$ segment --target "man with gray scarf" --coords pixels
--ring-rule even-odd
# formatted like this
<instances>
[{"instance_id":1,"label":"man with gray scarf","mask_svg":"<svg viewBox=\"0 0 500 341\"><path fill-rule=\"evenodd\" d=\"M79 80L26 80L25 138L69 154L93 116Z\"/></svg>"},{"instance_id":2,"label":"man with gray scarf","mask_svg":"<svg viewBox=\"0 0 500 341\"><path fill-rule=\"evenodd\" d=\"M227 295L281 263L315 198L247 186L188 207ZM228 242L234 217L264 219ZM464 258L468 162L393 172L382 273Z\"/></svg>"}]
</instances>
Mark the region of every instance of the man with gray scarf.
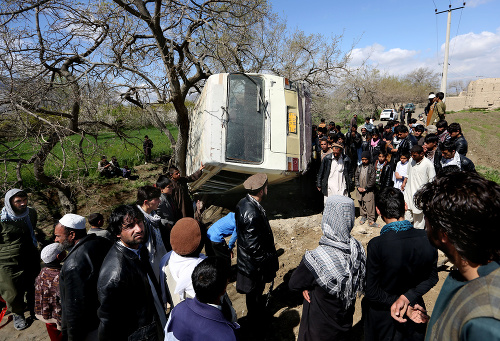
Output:
<instances>
[{"instance_id":1,"label":"man with gray scarf","mask_svg":"<svg viewBox=\"0 0 500 341\"><path fill-rule=\"evenodd\" d=\"M19 189L12 189L6 192L4 206L1 212L0 227L0 296L6 301L8 309L13 313L14 327L18 330L23 330L29 326L25 319L24 314L25 307L24 298L25 293L29 310L34 317L34 282L40 270L38 246L34 231L37 223L37 213L34 208L27 206L28 200L27 193Z\"/></svg>"},{"instance_id":2,"label":"man with gray scarf","mask_svg":"<svg viewBox=\"0 0 500 341\"><path fill-rule=\"evenodd\" d=\"M144 246L148 249L149 259L157 281L159 281L160 275L160 266L162 257L167 253L160 229L161 217L156 212L160 203L161 190L159 188L151 186L143 186L138 189L136 205L144 216L145 238Z\"/></svg>"},{"instance_id":3,"label":"man with gray scarf","mask_svg":"<svg viewBox=\"0 0 500 341\"><path fill-rule=\"evenodd\" d=\"M344 196L334 195L329 197L326 201L322 222L323 235L319 241L319 245L316 249L306 252L301 262L290 278L289 285L291 290L302 291L304 299L302 316L299 329L298 340L348 340L352 328L356 297L358 293L362 293L364 289L366 255L362 244L351 236L351 231L354 225L355 215L354 201Z\"/></svg>"}]
</instances>

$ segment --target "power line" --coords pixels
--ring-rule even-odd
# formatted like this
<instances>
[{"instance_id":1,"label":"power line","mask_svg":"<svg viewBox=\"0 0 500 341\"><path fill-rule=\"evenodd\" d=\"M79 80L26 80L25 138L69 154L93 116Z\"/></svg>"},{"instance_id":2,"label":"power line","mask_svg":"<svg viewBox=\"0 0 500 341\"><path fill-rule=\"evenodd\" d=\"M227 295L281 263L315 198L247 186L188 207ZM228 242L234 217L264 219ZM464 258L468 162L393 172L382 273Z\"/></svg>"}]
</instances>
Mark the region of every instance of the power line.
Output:
<instances>
[{"instance_id":1,"label":"power line","mask_svg":"<svg viewBox=\"0 0 500 341\"><path fill-rule=\"evenodd\" d=\"M459 28L460 28L461 19L463 11L463 9L462 7L460 14L459 20L456 33L455 37L458 37ZM456 38L452 48L452 52L451 55L453 56L454 49L456 45L457 40Z\"/></svg>"}]
</instances>

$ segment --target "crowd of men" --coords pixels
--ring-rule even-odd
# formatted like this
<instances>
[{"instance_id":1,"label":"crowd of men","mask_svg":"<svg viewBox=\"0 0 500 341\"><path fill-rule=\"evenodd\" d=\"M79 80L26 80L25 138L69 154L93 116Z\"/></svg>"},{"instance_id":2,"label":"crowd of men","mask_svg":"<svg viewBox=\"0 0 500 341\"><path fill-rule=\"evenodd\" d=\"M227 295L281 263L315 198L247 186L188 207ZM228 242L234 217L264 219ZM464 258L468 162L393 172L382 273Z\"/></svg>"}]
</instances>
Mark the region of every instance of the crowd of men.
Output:
<instances>
[{"instance_id":1,"label":"crowd of men","mask_svg":"<svg viewBox=\"0 0 500 341\"><path fill-rule=\"evenodd\" d=\"M409 127L392 122L384 127L375 127L368 119L360 134L354 121L346 136L330 125L317 178L317 188L324 196L322 235L317 248L307 251L288 282L290 290L301 293L304 298L298 340L349 340L351 335L355 303L359 294L364 294L362 302L365 340L500 340L500 315L497 302L500 298L500 255L498 222L500 217L500 186L479 176L470 160L466 158L467 144L459 125L440 121L422 138L423 127L411 123ZM119 206L112 211L105 229L103 216L98 212L86 217L68 213L54 224L55 242L38 251L36 210L28 206L28 194L18 188L6 193L0 221L0 294L13 316L14 327L20 331L30 326L25 311L46 323L50 340L237 340L243 331L256 340L263 339L266 327L272 319L267 307L268 297L263 295L265 285L275 280L279 265L273 232L262 204L268 195L268 175L260 173L248 177L243 185L247 193L238 203L235 210L206 229L196 217L186 184L201 177L204 165L195 174L183 178L177 168L172 167L153 184L138 188L136 204ZM356 219L354 203L350 196L355 189L360 204L361 222L377 228L376 215L385 222L378 235L369 242L367 250L350 234ZM237 254L236 291L246 295L245 329L240 328L237 315L226 291L234 246ZM442 250L454 266L446 280L429 318L423 297L438 282L437 249ZM319 127L316 145L323 145L324 127ZM40 272L40 258L45 267Z\"/></svg>"},{"instance_id":2,"label":"crowd of men","mask_svg":"<svg viewBox=\"0 0 500 341\"><path fill-rule=\"evenodd\" d=\"M349 196L355 191L361 214L360 225L368 221L370 227L379 227L376 221L375 194L387 187L396 187L404 193L407 209L404 216L418 228L424 228L425 224L423 212L414 203L413 199L417 191L439 174L458 170L471 172L475 172L475 167L472 161L466 157L468 146L459 123L448 124L446 120L439 120L436 125L431 125L426 128L415 120L407 126L397 121L389 121L385 126L381 123L377 126L372 125L372 118L367 117L359 133L355 115L345 136L333 121L327 126L313 126L313 145L317 152L317 178L316 187L324 195L324 202L330 196L335 194Z\"/></svg>"}]
</instances>

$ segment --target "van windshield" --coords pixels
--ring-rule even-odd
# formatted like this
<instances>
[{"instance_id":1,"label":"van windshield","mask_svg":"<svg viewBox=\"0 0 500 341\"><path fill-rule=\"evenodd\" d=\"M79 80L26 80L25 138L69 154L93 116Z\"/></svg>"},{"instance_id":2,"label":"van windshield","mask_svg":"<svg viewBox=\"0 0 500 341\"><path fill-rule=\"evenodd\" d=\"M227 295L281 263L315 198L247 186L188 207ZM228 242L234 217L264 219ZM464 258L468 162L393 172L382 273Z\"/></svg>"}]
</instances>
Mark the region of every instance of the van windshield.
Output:
<instances>
[{"instance_id":1,"label":"van windshield","mask_svg":"<svg viewBox=\"0 0 500 341\"><path fill-rule=\"evenodd\" d=\"M228 119L226 137L226 160L248 163L262 163L263 159L264 131L264 106L261 101L264 93L264 83L263 79L257 76L251 76L240 74L229 74L228 105Z\"/></svg>"}]
</instances>

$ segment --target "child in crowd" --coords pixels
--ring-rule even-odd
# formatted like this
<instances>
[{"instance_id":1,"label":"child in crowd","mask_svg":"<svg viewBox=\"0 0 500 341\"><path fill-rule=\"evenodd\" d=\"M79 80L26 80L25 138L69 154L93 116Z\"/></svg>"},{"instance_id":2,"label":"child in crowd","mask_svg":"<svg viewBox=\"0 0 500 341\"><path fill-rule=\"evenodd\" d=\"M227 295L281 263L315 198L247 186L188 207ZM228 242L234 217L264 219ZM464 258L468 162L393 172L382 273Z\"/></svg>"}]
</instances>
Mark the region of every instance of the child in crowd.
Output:
<instances>
[{"instance_id":1,"label":"child in crowd","mask_svg":"<svg viewBox=\"0 0 500 341\"><path fill-rule=\"evenodd\" d=\"M110 232L101 228L104 224L104 218L102 214L98 213L93 213L88 216L88 221L91 226L92 227L88 230L87 234L95 234L98 236L106 238L113 241L114 240Z\"/></svg>"},{"instance_id":2,"label":"child in crowd","mask_svg":"<svg viewBox=\"0 0 500 341\"><path fill-rule=\"evenodd\" d=\"M59 288L59 278L61 267L61 262L67 253L62 250L60 243L52 243L45 247L41 253L41 259L45 264L35 281L35 315L38 320L46 323L46 327L51 341L56 341L63 340L61 329L61 306Z\"/></svg>"},{"instance_id":3,"label":"child in crowd","mask_svg":"<svg viewBox=\"0 0 500 341\"><path fill-rule=\"evenodd\" d=\"M376 174L374 166L370 162L370 152L364 151L361 155L361 165L357 167L355 175L355 181L358 192L358 198L360 209L360 213L361 217L360 224L364 224L368 219L370 227L380 227L375 221L376 216L374 196Z\"/></svg>"},{"instance_id":4,"label":"child in crowd","mask_svg":"<svg viewBox=\"0 0 500 341\"><path fill-rule=\"evenodd\" d=\"M386 187L393 187L394 184L393 179L393 171L391 165L387 160L387 154L385 150L381 150L378 154L378 158L375 164L376 180L375 180L378 191L379 191Z\"/></svg>"},{"instance_id":5,"label":"child in crowd","mask_svg":"<svg viewBox=\"0 0 500 341\"><path fill-rule=\"evenodd\" d=\"M329 146L329 142L327 138L325 137L324 137L320 139L321 158L322 161L323 159L327 154L332 153L332 149Z\"/></svg>"},{"instance_id":6,"label":"child in crowd","mask_svg":"<svg viewBox=\"0 0 500 341\"><path fill-rule=\"evenodd\" d=\"M171 313L165 329L165 341L181 340L234 341L238 340L236 333L240 326L233 320L235 314L231 304L226 294L225 294L230 272L230 267L225 261L217 257L211 257L202 261L194 267L190 278L196 297L187 299L176 306Z\"/></svg>"},{"instance_id":7,"label":"child in crowd","mask_svg":"<svg viewBox=\"0 0 500 341\"><path fill-rule=\"evenodd\" d=\"M404 191L407 179L407 169L408 165L409 155L405 154L400 156L400 160L397 164L394 174L394 187L399 189L402 191Z\"/></svg>"}]
</instances>

